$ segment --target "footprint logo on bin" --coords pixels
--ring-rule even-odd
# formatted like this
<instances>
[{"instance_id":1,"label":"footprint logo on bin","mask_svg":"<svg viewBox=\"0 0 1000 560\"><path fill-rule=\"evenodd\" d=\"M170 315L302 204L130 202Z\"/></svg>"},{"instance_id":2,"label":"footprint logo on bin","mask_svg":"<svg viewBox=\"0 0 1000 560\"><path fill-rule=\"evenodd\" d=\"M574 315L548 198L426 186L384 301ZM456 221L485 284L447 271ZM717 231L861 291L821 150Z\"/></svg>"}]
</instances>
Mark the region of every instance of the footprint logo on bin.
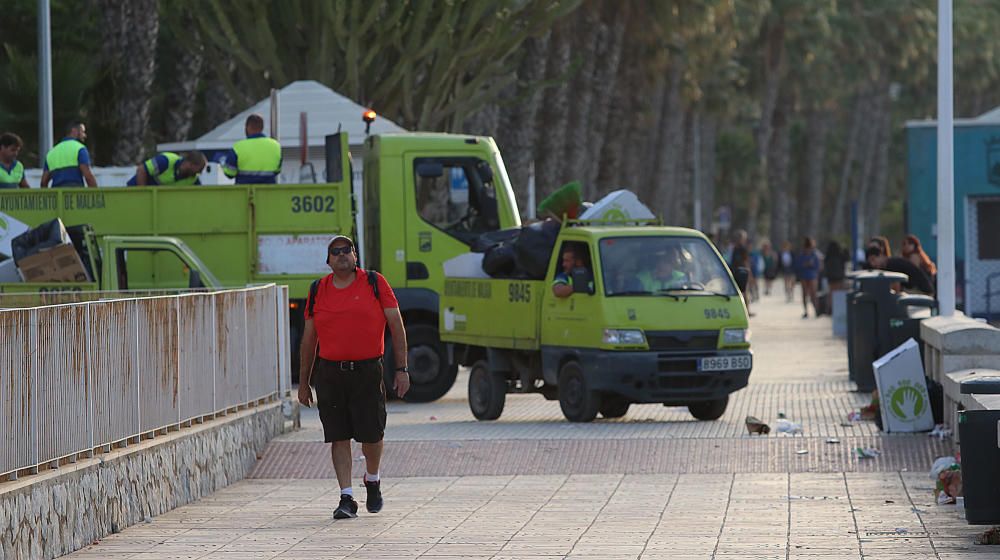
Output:
<instances>
[{"instance_id":1,"label":"footprint logo on bin","mask_svg":"<svg viewBox=\"0 0 1000 560\"><path fill-rule=\"evenodd\" d=\"M924 413L927 403L925 396L915 387L911 385L902 385L893 390L891 396L889 409L895 417L905 422L911 422L916 420Z\"/></svg>"}]
</instances>

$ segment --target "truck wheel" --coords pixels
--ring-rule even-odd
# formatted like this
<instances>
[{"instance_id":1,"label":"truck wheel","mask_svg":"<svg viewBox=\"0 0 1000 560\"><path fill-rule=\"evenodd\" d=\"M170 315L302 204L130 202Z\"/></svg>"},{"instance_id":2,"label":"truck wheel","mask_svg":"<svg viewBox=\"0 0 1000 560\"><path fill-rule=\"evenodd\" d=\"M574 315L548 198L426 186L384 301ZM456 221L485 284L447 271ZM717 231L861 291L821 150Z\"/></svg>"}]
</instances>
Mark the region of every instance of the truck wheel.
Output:
<instances>
[{"instance_id":1,"label":"truck wheel","mask_svg":"<svg viewBox=\"0 0 1000 560\"><path fill-rule=\"evenodd\" d=\"M565 417L572 422L589 422L594 420L601 406L602 394L590 388L579 364L573 360L563 365L560 371L558 379L558 391L560 406Z\"/></svg>"},{"instance_id":2,"label":"truck wheel","mask_svg":"<svg viewBox=\"0 0 1000 560\"><path fill-rule=\"evenodd\" d=\"M601 416L605 418L620 418L626 415L631 403L618 395L605 395L602 400L600 411Z\"/></svg>"},{"instance_id":3,"label":"truck wheel","mask_svg":"<svg viewBox=\"0 0 1000 560\"><path fill-rule=\"evenodd\" d=\"M468 390L468 399L470 408L474 416L479 420L494 420L500 417L504 407L508 384L503 374L491 371L488 362L484 360L480 360L474 363L470 371Z\"/></svg>"},{"instance_id":4,"label":"truck wheel","mask_svg":"<svg viewBox=\"0 0 1000 560\"><path fill-rule=\"evenodd\" d=\"M449 364L446 345L440 341L436 327L424 324L413 324L406 327L408 350L408 364L411 387L403 399L408 402L429 402L439 399L451 389L457 376L458 364ZM391 349L387 349L387 353L391 353Z\"/></svg>"},{"instance_id":5,"label":"truck wheel","mask_svg":"<svg viewBox=\"0 0 1000 560\"><path fill-rule=\"evenodd\" d=\"M727 408L729 397L727 396L718 399L690 404L688 407L690 412L696 419L709 421L717 419L721 417Z\"/></svg>"}]
</instances>

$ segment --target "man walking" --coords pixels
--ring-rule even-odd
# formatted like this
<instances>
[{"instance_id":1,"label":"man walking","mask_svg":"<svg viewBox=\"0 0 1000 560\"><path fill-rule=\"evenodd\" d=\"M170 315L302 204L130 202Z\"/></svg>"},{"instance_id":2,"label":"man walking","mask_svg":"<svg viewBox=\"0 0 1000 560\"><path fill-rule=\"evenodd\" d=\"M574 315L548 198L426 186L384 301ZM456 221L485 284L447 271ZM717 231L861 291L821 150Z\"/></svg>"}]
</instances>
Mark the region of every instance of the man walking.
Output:
<instances>
[{"instance_id":1,"label":"man walking","mask_svg":"<svg viewBox=\"0 0 1000 560\"><path fill-rule=\"evenodd\" d=\"M223 165L223 171L227 177L235 178L235 184L273 184L277 182L277 177L280 173L282 164L281 146L276 140L263 135L264 124L263 117L258 114L251 114L246 118L245 127L246 139L236 142L225 158Z\"/></svg>"},{"instance_id":2,"label":"man walking","mask_svg":"<svg viewBox=\"0 0 1000 560\"><path fill-rule=\"evenodd\" d=\"M127 186L161 185L179 186L200 185L200 174L206 166L206 157L199 151L190 151L182 156L172 152L163 152L137 166L135 175L127 181Z\"/></svg>"},{"instance_id":3,"label":"man walking","mask_svg":"<svg viewBox=\"0 0 1000 560\"><path fill-rule=\"evenodd\" d=\"M20 151L23 146L23 142L18 135L11 133L0 134L0 189L9 188L30 188L25 178L23 164L16 159Z\"/></svg>"},{"instance_id":4,"label":"man walking","mask_svg":"<svg viewBox=\"0 0 1000 560\"><path fill-rule=\"evenodd\" d=\"M410 382L406 365L407 353L403 323L393 291L382 275L359 267L355 245L350 238L338 234L328 245L326 262L333 272L312 285L306 305L304 333L300 352L301 364L298 400L308 407L312 401L311 380L315 386L318 410L326 442L330 442L332 461L341 490L340 502L334 513L336 519L355 518L358 510L351 484L352 467L351 438L361 443L366 462L365 486L367 511L375 514L383 508L379 471L386 420L386 405L383 375L384 332L387 324L391 333L396 369L394 380L396 394L401 398L409 390Z\"/></svg>"},{"instance_id":5,"label":"man walking","mask_svg":"<svg viewBox=\"0 0 1000 560\"><path fill-rule=\"evenodd\" d=\"M51 187L83 187L85 183L89 187L97 187L97 182L91 170L91 162L88 150L84 144L87 137L85 124L79 121L73 121L67 126L66 136L47 153L44 161L43 172L40 183L41 188L48 188L51 180Z\"/></svg>"}]
</instances>

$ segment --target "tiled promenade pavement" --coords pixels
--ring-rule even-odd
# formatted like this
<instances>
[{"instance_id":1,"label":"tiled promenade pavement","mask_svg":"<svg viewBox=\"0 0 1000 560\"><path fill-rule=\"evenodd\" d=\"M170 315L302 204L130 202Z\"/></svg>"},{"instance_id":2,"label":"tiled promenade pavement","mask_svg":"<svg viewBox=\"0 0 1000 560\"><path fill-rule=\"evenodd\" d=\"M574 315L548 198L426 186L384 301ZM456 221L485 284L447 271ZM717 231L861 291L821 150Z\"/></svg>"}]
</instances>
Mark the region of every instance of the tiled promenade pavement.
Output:
<instances>
[{"instance_id":1,"label":"tiled promenade pavement","mask_svg":"<svg viewBox=\"0 0 1000 560\"><path fill-rule=\"evenodd\" d=\"M339 497L315 417L305 414L304 429L273 442L250 479L106 539L68 558L199 559L318 559L322 558L477 559L807 559L971 559L1000 558L1000 547L974 546L972 537L984 528L968 526L954 506L935 506L927 470L933 457L950 451L947 445L922 435L881 436L869 422L841 426L847 412L867 402L867 396L849 392L844 343L831 337L829 319L799 319L800 307L775 296L753 307L755 363L750 387L734 396L726 415L717 422L695 422L683 408L635 406L624 419L576 426L563 421L557 404L532 395L510 396L503 417L494 423L477 423L466 408L464 378L444 400L426 405L391 403L383 486L387 507L375 516L362 512L357 520L333 521L331 514ZM804 437L749 437L742 426L748 413L773 423L779 411L803 425ZM879 448L884 455L860 462L850 451L857 443Z\"/></svg>"}]
</instances>

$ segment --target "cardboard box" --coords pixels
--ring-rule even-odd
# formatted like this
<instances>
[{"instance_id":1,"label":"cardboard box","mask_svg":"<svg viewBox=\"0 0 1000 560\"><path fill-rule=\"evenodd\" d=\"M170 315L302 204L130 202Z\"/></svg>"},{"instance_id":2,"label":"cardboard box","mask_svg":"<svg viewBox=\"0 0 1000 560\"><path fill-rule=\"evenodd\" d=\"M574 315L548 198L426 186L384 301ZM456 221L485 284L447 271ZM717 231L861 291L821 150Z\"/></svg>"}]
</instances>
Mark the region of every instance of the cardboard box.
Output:
<instances>
[{"instance_id":1,"label":"cardboard box","mask_svg":"<svg viewBox=\"0 0 1000 560\"><path fill-rule=\"evenodd\" d=\"M888 433L930 431L934 426L930 400L927 390L923 367L917 343L911 338L873 363L879 397L880 409L884 430Z\"/></svg>"},{"instance_id":2,"label":"cardboard box","mask_svg":"<svg viewBox=\"0 0 1000 560\"><path fill-rule=\"evenodd\" d=\"M17 262L17 267L24 281L31 283L56 282L90 282L91 280L77 252L71 243L64 243L23 258Z\"/></svg>"},{"instance_id":3,"label":"cardboard box","mask_svg":"<svg viewBox=\"0 0 1000 560\"><path fill-rule=\"evenodd\" d=\"M22 281L15 263L13 259L10 259L0 262L0 283L17 283Z\"/></svg>"}]
</instances>

